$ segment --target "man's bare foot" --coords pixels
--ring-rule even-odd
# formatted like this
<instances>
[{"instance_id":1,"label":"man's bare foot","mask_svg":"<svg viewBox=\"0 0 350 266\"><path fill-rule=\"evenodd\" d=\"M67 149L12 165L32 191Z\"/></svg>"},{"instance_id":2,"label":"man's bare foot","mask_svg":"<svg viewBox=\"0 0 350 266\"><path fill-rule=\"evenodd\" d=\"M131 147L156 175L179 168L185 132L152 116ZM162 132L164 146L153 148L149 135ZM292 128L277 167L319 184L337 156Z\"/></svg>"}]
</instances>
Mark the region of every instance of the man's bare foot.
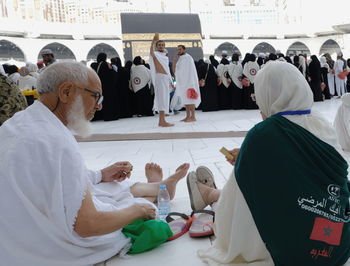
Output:
<instances>
[{"instance_id":1,"label":"man's bare foot","mask_svg":"<svg viewBox=\"0 0 350 266\"><path fill-rule=\"evenodd\" d=\"M158 126L161 127L170 127L175 125L167 122L159 122Z\"/></svg>"},{"instance_id":2,"label":"man's bare foot","mask_svg":"<svg viewBox=\"0 0 350 266\"><path fill-rule=\"evenodd\" d=\"M167 189L169 193L171 201L174 198L176 189L176 186L179 180L180 180L186 176L189 168L191 166L187 163L184 163L177 168L174 174L170 176L165 180L159 183L167 185Z\"/></svg>"},{"instance_id":3,"label":"man's bare foot","mask_svg":"<svg viewBox=\"0 0 350 266\"><path fill-rule=\"evenodd\" d=\"M145 166L145 174L149 184L150 183L158 182L162 181L163 177L163 173L162 168L158 165L154 163L147 163Z\"/></svg>"},{"instance_id":4,"label":"man's bare foot","mask_svg":"<svg viewBox=\"0 0 350 266\"><path fill-rule=\"evenodd\" d=\"M179 121L182 122L187 122L187 121L189 118L190 117L186 117L183 119Z\"/></svg>"},{"instance_id":5,"label":"man's bare foot","mask_svg":"<svg viewBox=\"0 0 350 266\"><path fill-rule=\"evenodd\" d=\"M191 118L193 117L186 119L185 122L195 122L196 120L196 118Z\"/></svg>"}]
</instances>

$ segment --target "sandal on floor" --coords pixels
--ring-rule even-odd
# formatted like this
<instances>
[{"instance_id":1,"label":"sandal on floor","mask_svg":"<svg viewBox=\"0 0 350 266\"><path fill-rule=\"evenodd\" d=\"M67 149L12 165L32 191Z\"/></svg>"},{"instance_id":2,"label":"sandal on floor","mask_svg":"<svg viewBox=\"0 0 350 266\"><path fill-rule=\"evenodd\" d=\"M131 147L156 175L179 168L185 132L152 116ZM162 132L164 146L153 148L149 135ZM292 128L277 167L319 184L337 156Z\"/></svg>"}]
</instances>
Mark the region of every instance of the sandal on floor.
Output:
<instances>
[{"instance_id":1,"label":"sandal on floor","mask_svg":"<svg viewBox=\"0 0 350 266\"><path fill-rule=\"evenodd\" d=\"M197 176L195 172L193 171L187 175L187 186L190 199L191 206L192 210L197 211L195 210L200 210L204 209L207 205L204 201L200 192L197 185Z\"/></svg>"},{"instance_id":2,"label":"sandal on floor","mask_svg":"<svg viewBox=\"0 0 350 266\"><path fill-rule=\"evenodd\" d=\"M205 185L215 189L217 188L215 183L214 176L210 169L204 166L200 166L196 169L197 181Z\"/></svg>"},{"instance_id":3,"label":"sandal on floor","mask_svg":"<svg viewBox=\"0 0 350 266\"><path fill-rule=\"evenodd\" d=\"M167 240L170 241L180 237L188 231L191 225L192 221L191 217L190 217L185 214L176 212L171 212L167 215L166 219L166 223L167 222L170 228L173 233L173 236L168 238ZM179 218L175 219L171 217L174 216L179 216Z\"/></svg>"},{"instance_id":4,"label":"sandal on floor","mask_svg":"<svg viewBox=\"0 0 350 266\"><path fill-rule=\"evenodd\" d=\"M192 237L201 237L210 236L214 234L213 226L215 214L213 211L209 210L200 210L198 211L193 211L191 215L192 219L192 223L189 229L189 235Z\"/></svg>"}]
</instances>

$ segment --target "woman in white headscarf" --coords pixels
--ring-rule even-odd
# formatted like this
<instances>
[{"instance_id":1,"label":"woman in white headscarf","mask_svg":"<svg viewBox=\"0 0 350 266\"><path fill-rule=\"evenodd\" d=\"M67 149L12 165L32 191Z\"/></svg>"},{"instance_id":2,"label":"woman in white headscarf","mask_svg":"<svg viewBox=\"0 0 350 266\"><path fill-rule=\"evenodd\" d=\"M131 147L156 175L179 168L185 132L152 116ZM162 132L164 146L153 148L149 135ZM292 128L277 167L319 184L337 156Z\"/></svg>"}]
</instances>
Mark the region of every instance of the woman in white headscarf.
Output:
<instances>
[{"instance_id":1,"label":"woman in white headscarf","mask_svg":"<svg viewBox=\"0 0 350 266\"><path fill-rule=\"evenodd\" d=\"M347 183L347 164L342 156L334 128L321 116L311 111L313 95L304 77L293 65L282 62L270 62L258 73L255 79L256 100L264 120L249 131L241 147L232 175L221 192L216 206L215 229L216 239L212 247L198 252L199 256L210 265L251 265L262 266L283 265L287 266L304 265L322 265L333 266L344 265L350 256L350 222L349 189ZM204 186L198 177L196 186L205 205L214 202L213 196L217 190Z\"/></svg>"}]
</instances>

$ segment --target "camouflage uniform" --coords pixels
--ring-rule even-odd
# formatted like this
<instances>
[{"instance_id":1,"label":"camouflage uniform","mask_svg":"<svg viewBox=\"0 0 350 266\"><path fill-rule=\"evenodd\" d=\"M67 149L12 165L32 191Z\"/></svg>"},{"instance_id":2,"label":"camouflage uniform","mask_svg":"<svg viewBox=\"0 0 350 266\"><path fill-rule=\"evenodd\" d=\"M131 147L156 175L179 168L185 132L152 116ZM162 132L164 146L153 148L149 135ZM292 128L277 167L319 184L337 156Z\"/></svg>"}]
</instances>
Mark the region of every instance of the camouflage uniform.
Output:
<instances>
[{"instance_id":1,"label":"camouflage uniform","mask_svg":"<svg viewBox=\"0 0 350 266\"><path fill-rule=\"evenodd\" d=\"M7 119L11 118L16 112L23 110L27 107L27 102L25 97L21 92L16 85L12 83L4 76L0 75L0 125L4 123Z\"/></svg>"}]
</instances>

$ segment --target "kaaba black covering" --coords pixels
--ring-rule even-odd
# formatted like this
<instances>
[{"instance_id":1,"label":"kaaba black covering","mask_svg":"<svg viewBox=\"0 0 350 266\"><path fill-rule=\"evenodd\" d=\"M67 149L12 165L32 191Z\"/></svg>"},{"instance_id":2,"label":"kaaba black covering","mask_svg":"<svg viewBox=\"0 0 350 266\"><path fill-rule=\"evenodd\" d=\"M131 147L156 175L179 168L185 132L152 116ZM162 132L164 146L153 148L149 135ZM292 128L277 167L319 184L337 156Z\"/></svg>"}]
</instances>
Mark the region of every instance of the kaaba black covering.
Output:
<instances>
[{"instance_id":1,"label":"kaaba black covering","mask_svg":"<svg viewBox=\"0 0 350 266\"><path fill-rule=\"evenodd\" d=\"M196 60L203 58L201 25L197 14L178 14L156 13L122 13L121 15L122 35L123 33L124 54L125 60L132 60L134 57L139 55L147 59L149 55L149 50L152 38L156 32L160 33L160 39L164 40L166 44L166 48L169 53L169 58L171 62L176 52L177 45L181 44L185 45L188 53Z\"/></svg>"}]
</instances>

